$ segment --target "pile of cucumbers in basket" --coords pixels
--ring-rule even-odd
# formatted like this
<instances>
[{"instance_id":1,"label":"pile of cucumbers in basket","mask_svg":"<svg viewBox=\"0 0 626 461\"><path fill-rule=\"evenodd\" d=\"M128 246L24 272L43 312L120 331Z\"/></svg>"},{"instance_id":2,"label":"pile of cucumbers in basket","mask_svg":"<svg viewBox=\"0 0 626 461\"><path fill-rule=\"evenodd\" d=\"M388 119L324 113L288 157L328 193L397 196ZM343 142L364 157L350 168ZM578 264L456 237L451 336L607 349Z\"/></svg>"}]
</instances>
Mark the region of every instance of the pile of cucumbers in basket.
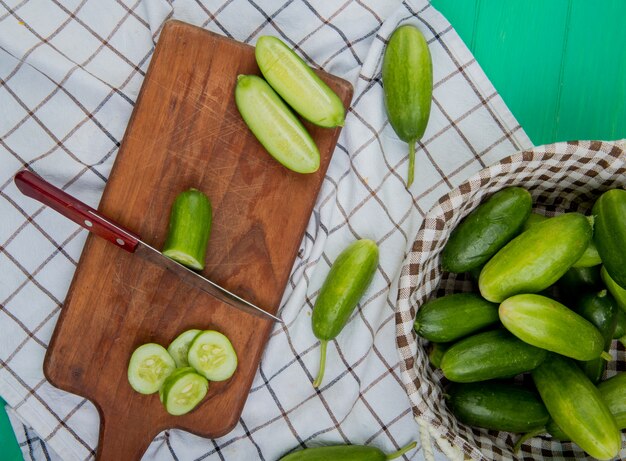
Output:
<instances>
[{"instance_id":1,"label":"pile of cucumbers in basket","mask_svg":"<svg viewBox=\"0 0 626 461\"><path fill-rule=\"evenodd\" d=\"M414 328L417 334L430 341L429 357L433 366L439 367L449 383L445 390L446 404L459 421L471 426L520 434L514 450L531 437L542 435L560 441L571 441L597 459L613 459L621 448L621 429L626 428L626 373L604 380L612 340L626 336L626 189L609 189L598 197L588 217L574 211L547 217L533 213L531 193L520 187L508 187L494 194L472 211L453 231L441 255L442 269L455 273L470 273L478 288L477 293L456 293L427 301L417 312Z\"/></svg>"}]
</instances>

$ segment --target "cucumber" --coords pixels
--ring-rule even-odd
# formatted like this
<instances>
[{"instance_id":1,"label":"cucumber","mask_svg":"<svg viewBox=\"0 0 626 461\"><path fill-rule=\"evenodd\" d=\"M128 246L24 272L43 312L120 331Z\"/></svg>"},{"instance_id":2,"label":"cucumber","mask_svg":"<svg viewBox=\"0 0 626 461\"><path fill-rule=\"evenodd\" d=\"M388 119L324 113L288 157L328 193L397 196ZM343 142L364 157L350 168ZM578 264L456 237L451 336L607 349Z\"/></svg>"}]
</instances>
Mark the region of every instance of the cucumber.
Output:
<instances>
[{"instance_id":1,"label":"cucumber","mask_svg":"<svg viewBox=\"0 0 626 461\"><path fill-rule=\"evenodd\" d=\"M549 417L548 411L537 393L512 383L492 381L451 385L447 391L446 403L454 415L462 422L467 425L500 431L505 431L517 433L531 431L543 427L548 423Z\"/></svg>"},{"instance_id":2,"label":"cucumber","mask_svg":"<svg viewBox=\"0 0 626 461\"><path fill-rule=\"evenodd\" d=\"M175 361L161 345L153 343L149 343L139 346L133 353L130 359L127 372L128 380L132 388L136 391L143 394L152 394L158 391L162 386L165 380L175 369Z\"/></svg>"},{"instance_id":3,"label":"cucumber","mask_svg":"<svg viewBox=\"0 0 626 461\"><path fill-rule=\"evenodd\" d=\"M533 225L537 223L542 222L548 219L549 219L549 217L532 212L524 223L522 227L522 232L526 231L527 230Z\"/></svg>"},{"instance_id":4,"label":"cucumber","mask_svg":"<svg viewBox=\"0 0 626 461\"><path fill-rule=\"evenodd\" d=\"M591 456L605 460L611 459L617 455L621 446L621 435L617 427L616 422L598 390L574 362L566 358L553 354L531 372L533 380L552 419L574 443L578 445Z\"/></svg>"},{"instance_id":5,"label":"cucumber","mask_svg":"<svg viewBox=\"0 0 626 461\"><path fill-rule=\"evenodd\" d=\"M626 289L626 190L620 189L612 189L605 192L597 199L592 210L594 218L594 241L605 268L615 282L622 288Z\"/></svg>"},{"instance_id":6,"label":"cucumber","mask_svg":"<svg viewBox=\"0 0 626 461\"><path fill-rule=\"evenodd\" d=\"M607 380L600 383L597 387L603 400L607 405L613 416L616 422L618 429L626 429L626 373L620 373Z\"/></svg>"},{"instance_id":7,"label":"cucumber","mask_svg":"<svg viewBox=\"0 0 626 461\"><path fill-rule=\"evenodd\" d=\"M409 144L409 160L407 188L411 186L414 176L415 144L424 134L430 115L433 85L433 74L431 57L426 40L418 28L410 25L405 25L397 28L392 34L386 46L382 66L382 78L384 94L384 101L390 124L400 139Z\"/></svg>"},{"instance_id":8,"label":"cucumber","mask_svg":"<svg viewBox=\"0 0 626 461\"><path fill-rule=\"evenodd\" d=\"M441 368L445 377L451 381L464 383L481 381L498 378L508 378L533 369L541 363L548 354L545 350L535 347L520 340L505 330L499 329L470 336L452 345L445 353L441 361Z\"/></svg>"},{"instance_id":9,"label":"cucumber","mask_svg":"<svg viewBox=\"0 0 626 461\"><path fill-rule=\"evenodd\" d=\"M319 151L315 143L303 125L269 85L262 78L252 75L240 75L237 79L235 94L236 105L245 123L270 155L287 168L293 171L304 174L313 173L319 169L320 161Z\"/></svg>"},{"instance_id":10,"label":"cucumber","mask_svg":"<svg viewBox=\"0 0 626 461\"><path fill-rule=\"evenodd\" d=\"M499 321L498 312L498 305L485 300L477 294L471 293L458 293L435 299L426 303L418 310L414 324L414 329L417 334L433 342L450 342L482 329Z\"/></svg>"},{"instance_id":11,"label":"cucumber","mask_svg":"<svg viewBox=\"0 0 626 461\"><path fill-rule=\"evenodd\" d=\"M357 304L370 284L377 268L379 253L376 243L367 239L362 239L354 242L341 252L333 264L321 288L312 313L312 327L314 335L320 340L320 365L318 375L313 384L316 388L320 386L324 377L327 343L338 335L344 327Z\"/></svg>"},{"instance_id":12,"label":"cucumber","mask_svg":"<svg viewBox=\"0 0 626 461\"><path fill-rule=\"evenodd\" d=\"M168 233L163 248L164 255L184 265L196 270L204 269L206 251L212 223L212 209L209 199L200 191L192 188L177 195L171 209Z\"/></svg>"},{"instance_id":13,"label":"cucumber","mask_svg":"<svg viewBox=\"0 0 626 461\"><path fill-rule=\"evenodd\" d=\"M600 266L571 268L566 271L566 272L556 283L560 294L563 299L570 300L577 300L582 295L588 292L592 292L602 289L603 285L600 273Z\"/></svg>"},{"instance_id":14,"label":"cucumber","mask_svg":"<svg viewBox=\"0 0 626 461\"><path fill-rule=\"evenodd\" d=\"M229 379L234 373L238 364L238 360L237 355L229 339L220 332L212 330L206 330L196 335L189 347L188 358L189 364L199 373L211 381L223 381Z\"/></svg>"},{"instance_id":15,"label":"cucumber","mask_svg":"<svg viewBox=\"0 0 626 461\"><path fill-rule=\"evenodd\" d=\"M429 349L428 353L429 359L432 365L436 368L440 368L442 359L444 354L448 350L451 345L450 343L431 343Z\"/></svg>"},{"instance_id":16,"label":"cucumber","mask_svg":"<svg viewBox=\"0 0 626 461\"><path fill-rule=\"evenodd\" d=\"M166 379L159 393L160 399L168 413L176 416L186 414L195 408L204 398L208 392L209 384L206 378L200 375L191 367L186 367L178 369Z\"/></svg>"},{"instance_id":17,"label":"cucumber","mask_svg":"<svg viewBox=\"0 0 626 461\"><path fill-rule=\"evenodd\" d=\"M617 339L620 340L626 336L626 312L618 307L616 317L617 317L616 326L613 336L613 339ZM614 303L617 305L617 302Z\"/></svg>"},{"instance_id":18,"label":"cucumber","mask_svg":"<svg viewBox=\"0 0 626 461\"><path fill-rule=\"evenodd\" d=\"M387 455L378 448L360 445L347 445L327 446L308 448L293 452L279 459L279 461L376 461L381 461L390 460L398 458L414 448L418 443L413 442L396 451Z\"/></svg>"},{"instance_id":19,"label":"cucumber","mask_svg":"<svg viewBox=\"0 0 626 461\"><path fill-rule=\"evenodd\" d=\"M579 213L567 213L533 225L529 229L513 239L490 259L482 270L479 279L479 289L482 296L489 301L500 303L510 296L521 293L534 293L546 289L558 280L583 253L591 237L591 227L587 219Z\"/></svg>"},{"instance_id":20,"label":"cucumber","mask_svg":"<svg viewBox=\"0 0 626 461\"><path fill-rule=\"evenodd\" d=\"M604 351L608 352L610 348L617 323L617 314L619 310L612 296L605 289L595 293L589 293L582 296L578 302L574 304L576 312L595 326L602 335L604 339ZM606 367L606 361L602 358L598 358L588 361L579 362L580 367L594 384L599 382L603 374Z\"/></svg>"},{"instance_id":21,"label":"cucumber","mask_svg":"<svg viewBox=\"0 0 626 461\"><path fill-rule=\"evenodd\" d=\"M168 347L167 350L174 360L177 367L189 367L188 356L189 347L193 339L202 331L197 329L192 329L184 332L177 336Z\"/></svg>"},{"instance_id":22,"label":"cucumber","mask_svg":"<svg viewBox=\"0 0 626 461\"><path fill-rule=\"evenodd\" d=\"M605 284L608 290L614 298L616 302L620 309L626 312L626 290L616 283L609 274L604 266L603 266L600 272L602 280Z\"/></svg>"},{"instance_id":23,"label":"cucumber","mask_svg":"<svg viewBox=\"0 0 626 461\"><path fill-rule=\"evenodd\" d=\"M531 213L532 203L532 197L526 189L519 187L508 187L497 192L467 215L459 225L453 230L441 256L442 267L448 271L458 273L470 271L484 264L499 250L519 232Z\"/></svg>"},{"instance_id":24,"label":"cucumber","mask_svg":"<svg viewBox=\"0 0 626 461\"><path fill-rule=\"evenodd\" d=\"M255 52L256 61L265 79L271 86L291 108L307 120L319 126L326 127L344 126L345 110L341 100L294 51L278 38L271 36L261 36L256 43Z\"/></svg>"},{"instance_id":25,"label":"cucumber","mask_svg":"<svg viewBox=\"0 0 626 461\"><path fill-rule=\"evenodd\" d=\"M596 327L590 322L560 303L550 298L534 294L523 294L510 297L501 303L499 310L500 319L505 328L521 340L537 347L579 360L591 360L603 356L604 339Z\"/></svg>"}]
</instances>

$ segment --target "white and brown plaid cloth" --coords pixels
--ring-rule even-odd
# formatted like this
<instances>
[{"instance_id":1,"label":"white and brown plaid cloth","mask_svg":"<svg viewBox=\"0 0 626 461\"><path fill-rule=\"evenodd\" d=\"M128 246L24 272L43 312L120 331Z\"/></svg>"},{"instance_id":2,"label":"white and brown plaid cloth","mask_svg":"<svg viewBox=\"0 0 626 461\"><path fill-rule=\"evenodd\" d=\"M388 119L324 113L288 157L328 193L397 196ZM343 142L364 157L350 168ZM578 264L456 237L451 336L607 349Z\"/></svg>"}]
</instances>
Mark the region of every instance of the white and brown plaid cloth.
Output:
<instances>
[{"instance_id":1,"label":"white and brown plaid cloth","mask_svg":"<svg viewBox=\"0 0 626 461\"><path fill-rule=\"evenodd\" d=\"M403 459L442 459L446 456L430 445L428 432L415 421L401 377L395 338L395 312L400 270L424 216L437 199L480 169L532 144L451 26L426 0L397 1L379 0L143 0L0 0L0 395L6 400L25 459L92 459L97 444L99 415L88 400L51 387L42 374L43 359L86 237L86 232L56 213L19 194L11 177L25 165L90 205L97 207L164 21L173 17L252 44L263 34L280 36L312 65L352 81L355 91L350 111L301 246L302 257L292 271L280 312L286 324L274 328L238 426L220 439L204 439L179 430L164 431L154 441L143 458L165 460L239 459L275 460L291 450L323 444L370 444L389 452L417 439L418 447ZM407 146L396 137L385 116L380 73L382 55L387 37L401 23L419 26L429 43L434 65L434 98L430 122L417 153L415 184L406 191ZM344 331L329 347L326 378L319 395L310 384L318 367L319 343L311 332L310 317L315 298L334 258L349 243L360 236L376 240L382 253L376 277Z\"/></svg>"}]
</instances>

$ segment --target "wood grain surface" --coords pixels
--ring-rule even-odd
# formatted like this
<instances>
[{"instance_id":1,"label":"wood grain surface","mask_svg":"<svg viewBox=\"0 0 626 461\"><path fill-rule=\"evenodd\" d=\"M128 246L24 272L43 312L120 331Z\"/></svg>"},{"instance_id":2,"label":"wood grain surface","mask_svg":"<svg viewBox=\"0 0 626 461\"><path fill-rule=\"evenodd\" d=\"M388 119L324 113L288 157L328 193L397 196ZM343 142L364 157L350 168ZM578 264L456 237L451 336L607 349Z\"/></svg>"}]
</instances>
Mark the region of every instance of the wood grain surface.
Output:
<instances>
[{"instance_id":1,"label":"wood grain surface","mask_svg":"<svg viewBox=\"0 0 626 461\"><path fill-rule=\"evenodd\" d=\"M165 240L171 203L177 194L193 186L208 194L213 206L213 227L203 275L274 314L277 310L340 130L324 129L305 124L321 151L321 167L316 174L302 175L289 171L272 159L248 130L236 110L233 93L237 74L258 73L252 47L177 21L170 21L164 27L99 208L102 212L140 235L147 243L160 248ZM101 420L97 458L112 461L139 459L153 438L166 428L180 428L207 437L221 437L237 424L273 323L236 310L187 285L168 272L91 235L87 241L44 363L44 372L49 381L56 386L90 399L98 408ZM167 346L179 333L190 328L216 329L229 336L239 356L239 368L229 381L211 384L207 398L192 413L177 417L168 415L156 395L142 395L133 391L127 381L127 363L135 347L151 341ZM348 107L353 89L347 81L319 72Z\"/></svg>"}]
</instances>

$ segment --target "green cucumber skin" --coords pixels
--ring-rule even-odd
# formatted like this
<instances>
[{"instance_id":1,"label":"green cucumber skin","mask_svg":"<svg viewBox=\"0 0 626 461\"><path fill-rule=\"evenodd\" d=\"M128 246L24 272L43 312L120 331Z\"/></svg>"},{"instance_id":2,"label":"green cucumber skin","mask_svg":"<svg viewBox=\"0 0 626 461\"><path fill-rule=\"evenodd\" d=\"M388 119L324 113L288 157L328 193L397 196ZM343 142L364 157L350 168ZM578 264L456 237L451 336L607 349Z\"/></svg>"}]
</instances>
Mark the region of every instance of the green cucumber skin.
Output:
<instances>
[{"instance_id":1,"label":"green cucumber skin","mask_svg":"<svg viewBox=\"0 0 626 461\"><path fill-rule=\"evenodd\" d=\"M591 239L592 229L587 219L580 213L567 213L535 224L508 243L489 260L482 270L479 279L479 289L482 296L489 301L500 303L510 296L522 293L534 293L546 289L562 277L572 264L580 258Z\"/></svg>"},{"instance_id":2,"label":"green cucumber skin","mask_svg":"<svg viewBox=\"0 0 626 461\"><path fill-rule=\"evenodd\" d=\"M426 128L430 113L432 94L432 64L427 42L418 28L410 25L405 25L397 28L392 34L385 50L382 67L382 77L384 93L384 100L390 123L400 139L406 142L414 141L422 137Z\"/></svg>"},{"instance_id":3,"label":"green cucumber skin","mask_svg":"<svg viewBox=\"0 0 626 461\"><path fill-rule=\"evenodd\" d=\"M447 391L446 403L450 408L453 414L462 422L470 426L517 433L530 431L544 426L548 423L549 415L547 410L537 393L511 383L486 381L477 383L459 384L453 384Z\"/></svg>"},{"instance_id":4,"label":"green cucumber skin","mask_svg":"<svg viewBox=\"0 0 626 461\"><path fill-rule=\"evenodd\" d=\"M309 448L293 452L280 459L279 461L327 461L331 460L344 461L352 460L365 461L384 461L386 458L386 454L377 448L359 445L340 445L336 446L329 446Z\"/></svg>"},{"instance_id":5,"label":"green cucumber skin","mask_svg":"<svg viewBox=\"0 0 626 461\"><path fill-rule=\"evenodd\" d=\"M613 339L620 339L626 335L626 312L622 309L618 308L616 316L617 317L616 326L613 336ZM615 301L615 302L617 306L617 302Z\"/></svg>"},{"instance_id":6,"label":"green cucumber skin","mask_svg":"<svg viewBox=\"0 0 626 461\"><path fill-rule=\"evenodd\" d=\"M607 191L600 196L595 203L592 210L594 218L594 241L605 268L616 283L621 287L626 289L626 190L620 189L613 189Z\"/></svg>"},{"instance_id":7,"label":"green cucumber skin","mask_svg":"<svg viewBox=\"0 0 626 461\"><path fill-rule=\"evenodd\" d=\"M258 39L255 49L255 57L262 74L274 90L281 96L283 100L305 119L319 126L326 127L344 126L345 108L340 98L295 52L279 39L272 36L263 36Z\"/></svg>"},{"instance_id":8,"label":"green cucumber skin","mask_svg":"<svg viewBox=\"0 0 626 461\"><path fill-rule=\"evenodd\" d=\"M539 366L531 372L532 378L551 417L567 436L589 454L599 459L608 460L616 456L621 446L621 434L611 413L598 390L572 360L554 354L549 357Z\"/></svg>"},{"instance_id":9,"label":"green cucumber skin","mask_svg":"<svg viewBox=\"0 0 626 461\"><path fill-rule=\"evenodd\" d=\"M550 298L535 294L522 294L510 297L500 304L499 313L500 319L505 328L521 340L537 347L579 360L591 360L599 357L604 347L604 339L596 327L586 319L560 303Z\"/></svg>"},{"instance_id":10,"label":"green cucumber skin","mask_svg":"<svg viewBox=\"0 0 626 461\"><path fill-rule=\"evenodd\" d=\"M270 86L262 78L252 75L239 75L235 91L235 99L237 107L245 123L258 140L272 157L287 168L297 173L308 174L316 172L319 168L320 162L320 155L317 146L304 126Z\"/></svg>"},{"instance_id":11,"label":"green cucumber skin","mask_svg":"<svg viewBox=\"0 0 626 461\"><path fill-rule=\"evenodd\" d=\"M626 373L620 373L602 382L597 386L602 398L607 405L612 414L615 419L618 429L626 429Z\"/></svg>"},{"instance_id":12,"label":"green cucumber skin","mask_svg":"<svg viewBox=\"0 0 626 461\"><path fill-rule=\"evenodd\" d=\"M427 42L418 28L410 25L405 25L397 28L392 34L385 49L382 66L382 77L384 96L384 102L390 123L395 132L402 141L409 143L409 173L407 183L407 187L411 185L413 177L415 142L423 136L430 116L433 86L433 74L431 57Z\"/></svg>"},{"instance_id":13,"label":"green cucumber skin","mask_svg":"<svg viewBox=\"0 0 626 461\"><path fill-rule=\"evenodd\" d=\"M205 257L212 224L212 206L206 195L197 189L192 188L177 195L171 209L168 233L163 248L163 252L167 257L171 251L180 252L190 256L197 261L199 265L189 266L200 271L204 268Z\"/></svg>"},{"instance_id":14,"label":"green cucumber skin","mask_svg":"<svg viewBox=\"0 0 626 461\"><path fill-rule=\"evenodd\" d=\"M470 271L484 264L509 241L520 232L521 228L528 219L532 209L532 197L526 189L519 187L508 187L497 192L467 215L459 225L453 230L441 256L442 267L448 271L458 273Z\"/></svg>"},{"instance_id":15,"label":"green cucumber skin","mask_svg":"<svg viewBox=\"0 0 626 461\"><path fill-rule=\"evenodd\" d=\"M574 304L576 312L595 326L602 335L604 339L604 350L609 352L617 324L619 310L613 298L605 289L597 293L587 293L580 298L579 302ZM598 358L588 361L579 362L580 367L594 384L599 382L605 370L607 361L602 358Z\"/></svg>"},{"instance_id":16,"label":"green cucumber skin","mask_svg":"<svg viewBox=\"0 0 626 461\"><path fill-rule=\"evenodd\" d=\"M626 290L617 284L611 277L604 266L603 266L601 270L601 277L607 288L610 293L611 293L620 309L626 312Z\"/></svg>"},{"instance_id":17,"label":"green cucumber skin","mask_svg":"<svg viewBox=\"0 0 626 461\"><path fill-rule=\"evenodd\" d=\"M563 299L576 301L582 295L586 293L601 290L603 285L600 273L600 267L594 266L592 267L573 267L567 270L566 272L557 282L559 293Z\"/></svg>"},{"instance_id":18,"label":"green cucumber skin","mask_svg":"<svg viewBox=\"0 0 626 461\"><path fill-rule=\"evenodd\" d=\"M532 212L528 217L528 218L524 223L522 227L522 232L524 232L530 228L533 225L546 220L550 218L549 217Z\"/></svg>"},{"instance_id":19,"label":"green cucumber skin","mask_svg":"<svg viewBox=\"0 0 626 461\"><path fill-rule=\"evenodd\" d=\"M508 378L533 369L541 363L548 354L545 350L535 347L520 340L505 330L499 329L470 336L454 344L445 352L441 362L441 368L445 377L451 381L464 383L481 381L499 378Z\"/></svg>"},{"instance_id":20,"label":"green cucumber skin","mask_svg":"<svg viewBox=\"0 0 626 461\"><path fill-rule=\"evenodd\" d=\"M377 268L379 252L376 243L367 239L361 239L348 246L336 259L329 272L317 298L312 315L312 324L313 332L318 339L327 341L335 338L346 324L351 314L371 282Z\"/></svg>"},{"instance_id":21,"label":"green cucumber skin","mask_svg":"<svg viewBox=\"0 0 626 461\"><path fill-rule=\"evenodd\" d=\"M471 293L458 293L435 299L426 303L418 310L414 324L414 328L417 334L433 342L450 342L480 330L499 321L498 312L498 305L485 300L477 294Z\"/></svg>"},{"instance_id":22,"label":"green cucumber skin","mask_svg":"<svg viewBox=\"0 0 626 461\"><path fill-rule=\"evenodd\" d=\"M451 347L451 343L431 343L428 354L431 364L436 368L440 368L443 356L447 350Z\"/></svg>"}]
</instances>

